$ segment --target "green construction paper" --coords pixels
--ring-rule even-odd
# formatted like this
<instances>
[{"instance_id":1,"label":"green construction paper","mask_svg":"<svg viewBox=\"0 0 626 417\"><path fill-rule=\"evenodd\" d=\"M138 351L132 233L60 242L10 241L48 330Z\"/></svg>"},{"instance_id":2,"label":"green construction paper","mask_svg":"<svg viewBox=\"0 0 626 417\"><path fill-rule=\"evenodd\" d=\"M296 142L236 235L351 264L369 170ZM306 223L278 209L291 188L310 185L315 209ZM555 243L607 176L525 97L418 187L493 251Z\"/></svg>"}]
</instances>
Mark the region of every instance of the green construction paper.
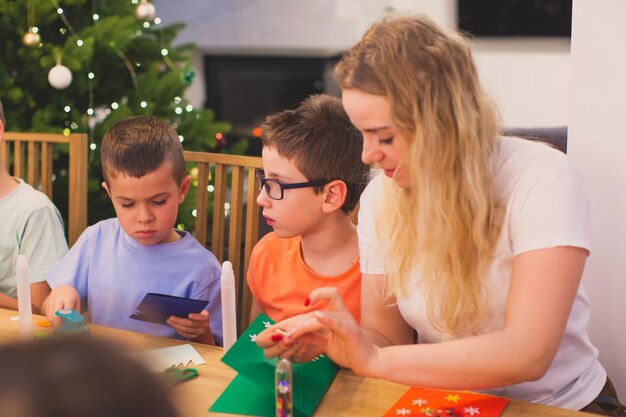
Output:
<instances>
[{"instance_id":1,"label":"green construction paper","mask_svg":"<svg viewBox=\"0 0 626 417\"><path fill-rule=\"evenodd\" d=\"M261 417L275 417L275 399L267 394L267 392L258 385L241 375L237 375L220 396L210 407L209 411L236 414L253 415Z\"/></svg>"},{"instance_id":2,"label":"green construction paper","mask_svg":"<svg viewBox=\"0 0 626 417\"><path fill-rule=\"evenodd\" d=\"M210 411L250 414L261 416L271 416L275 414L274 405L274 375L277 359L267 359L264 355L262 349L257 347L255 341L256 335L275 322L264 315L260 315L249 327L223 357L221 360L239 373L214 404ZM292 364L293 378L293 395L294 413L303 417L310 417L313 413L336 375L339 368L323 354L312 361L302 364ZM266 407L260 404L270 403L271 413L267 414ZM246 398L247 404L242 404L241 398ZM220 410L214 409L216 403ZM252 384L258 388L253 389Z\"/></svg>"}]
</instances>

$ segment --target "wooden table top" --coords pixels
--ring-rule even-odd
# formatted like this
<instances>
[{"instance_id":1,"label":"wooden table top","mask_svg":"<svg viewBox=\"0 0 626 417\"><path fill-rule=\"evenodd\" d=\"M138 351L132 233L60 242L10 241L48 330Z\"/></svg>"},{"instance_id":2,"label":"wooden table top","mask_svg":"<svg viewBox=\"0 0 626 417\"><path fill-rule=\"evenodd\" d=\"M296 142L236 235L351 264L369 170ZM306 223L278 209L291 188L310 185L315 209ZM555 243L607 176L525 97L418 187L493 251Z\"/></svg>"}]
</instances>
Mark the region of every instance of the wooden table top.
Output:
<instances>
[{"instance_id":1,"label":"wooden table top","mask_svg":"<svg viewBox=\"0 0 626 417\"><path fill-rule=\"evenodd\" d=\"M315 413L314 417L341 417L346 416L381 417L410 387L377 379L358 377L349 370L341 369ZM197 366L199 378L177 385L174 389L173 395L182 417L233 416L229 414L207 412L209 408L235 376L236 372L220 361L223 352L222 348L195 343L191 343L206 361L206 365ZM133 332L89 324L90 333L122 344L129 352L166 347L187 343L179 340L146 335ZM589 414L515 400L511 400L501 416L506 417L581 417ZM0 308L0 345L19 341L19 322L10 320L17 312ZM44 318L34 315L33 319L34 323ZM35 331L44 330L34 325Z\"/></svg>"}]
</instances>

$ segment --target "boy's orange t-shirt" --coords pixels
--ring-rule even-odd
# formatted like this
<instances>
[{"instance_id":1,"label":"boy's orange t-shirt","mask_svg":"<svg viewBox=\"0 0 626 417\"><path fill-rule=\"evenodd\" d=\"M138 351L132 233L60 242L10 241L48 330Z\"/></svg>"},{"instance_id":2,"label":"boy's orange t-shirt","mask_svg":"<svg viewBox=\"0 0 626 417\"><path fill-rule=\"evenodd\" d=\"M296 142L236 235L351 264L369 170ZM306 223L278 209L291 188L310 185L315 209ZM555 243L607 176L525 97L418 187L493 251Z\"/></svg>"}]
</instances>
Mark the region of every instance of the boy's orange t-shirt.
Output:
<instances>
[{"instance_id":1,"label":"boy's orange t-shirt","mask_svg":"<svg viewBox=\"0 0 626 417\"><path fill-rule=\"evenodd\" d=\"M361 273L358 259L347 271L337 276L321 276L312 271L305 263L301 255L299 236L286 239L278 237L275 233L271 232L262 238L253 249L247 274L247 281L253 296L256 301L268 317L277 322L298 314L304 313L316 309L313 305L305 307L304 303L313 289L329 286L338 288L348 309L359 323L360 321L360 311Z\"/></svg>"}]
</instances>

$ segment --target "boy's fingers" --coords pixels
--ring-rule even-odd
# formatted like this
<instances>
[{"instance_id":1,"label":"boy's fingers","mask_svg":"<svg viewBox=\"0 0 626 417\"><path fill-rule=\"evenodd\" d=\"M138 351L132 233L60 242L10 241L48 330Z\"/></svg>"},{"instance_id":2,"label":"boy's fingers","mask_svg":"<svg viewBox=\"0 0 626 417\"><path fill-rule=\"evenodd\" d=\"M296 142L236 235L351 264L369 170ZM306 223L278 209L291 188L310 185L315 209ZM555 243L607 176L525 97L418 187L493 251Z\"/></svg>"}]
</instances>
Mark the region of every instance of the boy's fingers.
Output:
<instances>
[{"instance_id":1,"label":"boy's fingers","mask_svg":"<svg viewBox=\"0 0 626 417\"><path fill-rule=\"evenodd\" d=\"M203 310L199 313L190 313L188 316L189 319L204 322L209 320L209 315L208 311L204 310Z\"/></svg>"},{"instance_id":2,"label":"boy's fingers","mask_svg":"<svg viewBox=\"0 0 626 417\"><path fill-rule=\"evenodd\" d=\"M73 307L69 307L67 308L71 308L80 313L81 309L80 303L80 299L79 297L76 301L75 306Z\"/></svg>"}]
</instances>

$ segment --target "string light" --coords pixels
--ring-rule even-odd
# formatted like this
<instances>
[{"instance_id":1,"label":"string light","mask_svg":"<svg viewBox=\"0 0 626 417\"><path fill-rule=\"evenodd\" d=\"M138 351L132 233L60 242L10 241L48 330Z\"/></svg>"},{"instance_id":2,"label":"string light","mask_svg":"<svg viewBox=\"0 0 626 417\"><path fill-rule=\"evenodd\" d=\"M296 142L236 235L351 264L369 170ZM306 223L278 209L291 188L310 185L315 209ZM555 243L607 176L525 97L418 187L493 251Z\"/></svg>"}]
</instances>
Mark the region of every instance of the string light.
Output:
<instances>
[{"instance_id":1,"label":"string light","mask_svg":"<svg viewBox=\"0 0 626 417\"><path fill-rule=\"evenodd\" d=\"M193 106L190 104L189 103L186 107L187 112L189 112L193 111Z\"/></svg>"},{"instance_id":2,"label":"string light","mask_svg":"<svg viewBox=\"0 0 626 417\"><path fill-rule=\"evenodd\" d=\"M113 102L111 103L111 107L113 110L117 110L119 108L119 104L117 102Z\"/></svg>"},{"instance_id":3,"label":"string light","mask_svg":"<svg viewBox=\"0 0 626 417\"><path fill-rule=\"evenodd\" d=\"M65 112L68 113L71 111L71 107L69 106L65 106L64 109Z\"/></svg>"},{"instance_id":4,"label":"string light","mask_svg":"<svg viewBox=\"0 0 626 417\"><path fill-rule=\"evenodd\" d=\"M140 103L140 107L145 108L147 108L148 105L146 101L141 101Z\"/></svg>"}]
</instances>

